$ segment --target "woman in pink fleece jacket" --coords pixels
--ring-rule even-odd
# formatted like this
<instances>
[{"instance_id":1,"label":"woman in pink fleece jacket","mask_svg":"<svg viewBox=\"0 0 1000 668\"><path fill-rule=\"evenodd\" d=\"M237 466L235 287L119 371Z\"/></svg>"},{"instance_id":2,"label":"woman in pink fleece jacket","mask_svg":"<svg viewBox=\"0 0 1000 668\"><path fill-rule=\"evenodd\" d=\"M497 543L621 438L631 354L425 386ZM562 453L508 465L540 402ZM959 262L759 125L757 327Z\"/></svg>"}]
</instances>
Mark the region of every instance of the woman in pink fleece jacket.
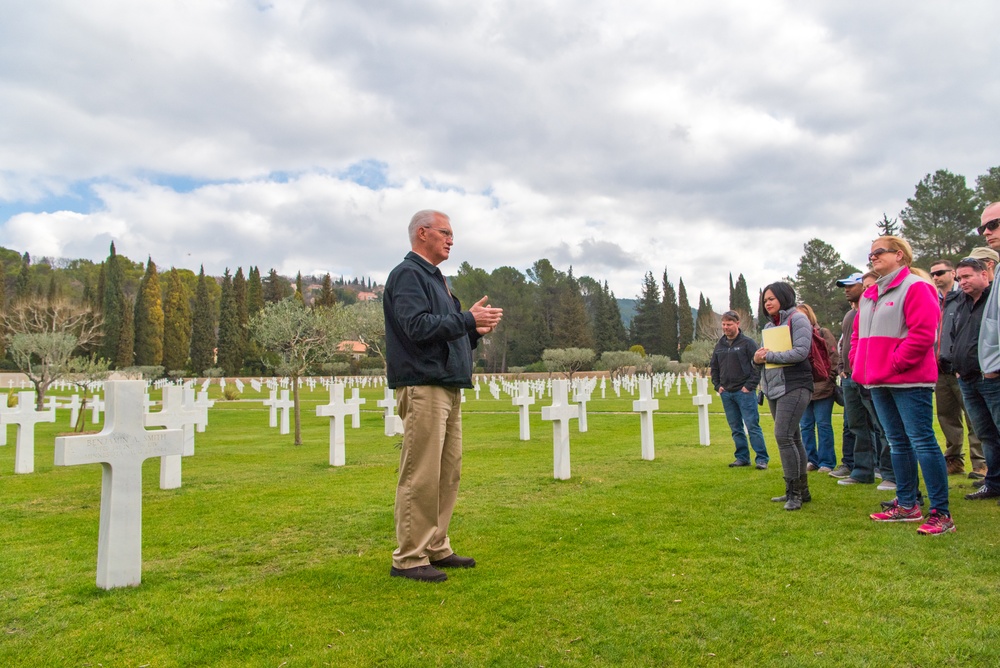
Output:
<instances>
[{"instance_id":1,"label":"woman in pink fleece jacket","mask_svg":"<svg viewBox=\"0 0 1000 668\"><path fill-rule=\"evenodd\" d=\"M873 520L883 522L922 522L918 534L935 535L955 531L948 507L948 484L945 459L936 439L933 426L933 393L937 377L937 364L934 349L940 318L937 294L933 285L909 270L914 255L907 241L894 236L883 236L873 242L869 256L873 271L879 275L879 280L865 291L860 301L852 335L851 360L853 380L870 388L874 406L889 443L897 487L897 501L883 512L871 514ZM918 463L926 484L930 501L930 513L925 523L916 498L918 483Z\"/></svg>"}]
</instances>

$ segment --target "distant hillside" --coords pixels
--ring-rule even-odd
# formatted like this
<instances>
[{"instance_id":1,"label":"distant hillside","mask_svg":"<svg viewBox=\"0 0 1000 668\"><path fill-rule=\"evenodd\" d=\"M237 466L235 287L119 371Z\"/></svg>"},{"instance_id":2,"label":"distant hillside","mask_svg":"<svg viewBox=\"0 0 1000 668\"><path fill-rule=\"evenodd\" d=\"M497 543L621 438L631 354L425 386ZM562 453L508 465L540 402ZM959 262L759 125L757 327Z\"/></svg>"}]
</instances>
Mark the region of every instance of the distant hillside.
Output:
<instances>
[{"instance_id":1,"label":"distant hillside","mask_svg":"<svg viewBox=\"0 0 1000 668\"><path fill-rule=\"evenodd\" d=\"M630 327L631 321L636 312L636 305L639 300L633 299L625 299L617 298L617 300L622 320L627 330ZM697 318L697 308L691 308L692 317L695 321Z\"/></svg>"}]
</instances>

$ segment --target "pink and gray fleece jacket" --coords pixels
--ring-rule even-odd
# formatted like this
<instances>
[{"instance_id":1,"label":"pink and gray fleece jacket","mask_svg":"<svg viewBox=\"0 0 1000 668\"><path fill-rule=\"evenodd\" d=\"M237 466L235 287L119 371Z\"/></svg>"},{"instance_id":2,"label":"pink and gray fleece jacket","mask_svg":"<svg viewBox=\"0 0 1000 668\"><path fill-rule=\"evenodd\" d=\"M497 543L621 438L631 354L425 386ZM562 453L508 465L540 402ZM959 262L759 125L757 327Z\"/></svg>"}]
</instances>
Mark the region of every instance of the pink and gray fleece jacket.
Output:
<instances>
[{"instance_id":1,"label":"pink and gray fleece jacket","mask_svg":"<svg viewBox=\"0 0 1000 668\"><path fill-rule=\"evenodd\" d=\"M935 348L941 316L936 290L933 285L914 274L905 266L881 278L863 293L851 337L850 360L853 380L867 386L912 387L934 387L939 376Z\"/></svg>"}]
</instances>

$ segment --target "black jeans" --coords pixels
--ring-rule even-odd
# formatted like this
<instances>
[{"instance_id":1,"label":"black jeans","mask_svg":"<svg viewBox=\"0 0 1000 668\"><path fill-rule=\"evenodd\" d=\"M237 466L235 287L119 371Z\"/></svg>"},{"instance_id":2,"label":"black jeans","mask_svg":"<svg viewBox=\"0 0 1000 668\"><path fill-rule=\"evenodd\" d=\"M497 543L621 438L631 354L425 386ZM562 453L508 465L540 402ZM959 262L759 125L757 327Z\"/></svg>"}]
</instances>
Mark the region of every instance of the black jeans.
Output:
<instances>
[{"instance_id":1,"label":"black jeans","mask_svg":"<svg viewBox=\"0 0 1000 668\"><path fill-rule=\"evenodd\" d=\"M786 479L796 479L807 474L806 466L808 462L799 427L800 421L811 400L812 393L807 387L790 391L777 399L768 399L769 408L774 421L774 431L783 469L783 474Z\"/></svg>"}]
</instances>

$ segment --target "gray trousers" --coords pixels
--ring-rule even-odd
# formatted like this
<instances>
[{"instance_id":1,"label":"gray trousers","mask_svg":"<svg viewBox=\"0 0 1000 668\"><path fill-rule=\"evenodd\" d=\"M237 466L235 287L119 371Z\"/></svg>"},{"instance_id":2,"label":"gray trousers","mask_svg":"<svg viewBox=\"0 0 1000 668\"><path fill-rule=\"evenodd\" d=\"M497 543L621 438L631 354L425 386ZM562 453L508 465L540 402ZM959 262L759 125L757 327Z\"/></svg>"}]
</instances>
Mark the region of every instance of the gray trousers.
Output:
<instances>
[{"instance_id":1,"label":"gray trousers","mask_svg":"<svg viewBox=\"0 0 1000 668\"><path fill-rule=\"evenodd\" d=\"M804 387L789 392L777 399L768 399L769 409L774 421L774 432L783 469L783 476L787 479L797 479L806 474L808 460L803 444L799 427L799 423L812 398L812 392Z\"/></svg>"}]
</instances>

